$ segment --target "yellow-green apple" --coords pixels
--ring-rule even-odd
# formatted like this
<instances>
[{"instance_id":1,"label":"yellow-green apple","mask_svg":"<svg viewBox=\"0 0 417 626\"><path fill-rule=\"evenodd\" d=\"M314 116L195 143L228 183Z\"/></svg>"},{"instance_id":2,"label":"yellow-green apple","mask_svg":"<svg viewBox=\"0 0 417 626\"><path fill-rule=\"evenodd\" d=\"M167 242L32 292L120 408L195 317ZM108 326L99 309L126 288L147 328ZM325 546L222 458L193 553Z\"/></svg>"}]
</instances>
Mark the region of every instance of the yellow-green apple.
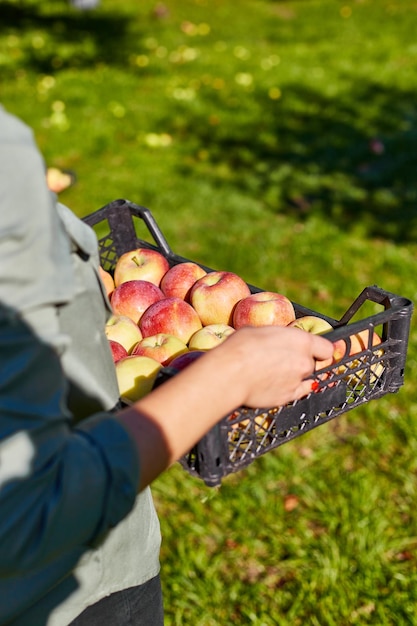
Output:
<instances>
[{"instance_id":1,"label":"yellow-green apple","mask_svg":"<svg viewBox=\"0 0 417 626\"><path fill-rule=\"evenodd\" d=\"M128 356L128 352L127 351L123 345L113 340L109 340L109 343L114 363L118 362L119 360Z\"/></svg>"},{"instance_id":2,"label":"yellow-green apple","mask_svg":"<svg viewBox=\"0 0 417 626\"><path fill-rule=\"evenodd\" d=\"M238 302L234 311L232 324L236 330L244 326L260 326L273 325L286 326L295 319L295 311L292 302L284 295L279 293L267 291L252 294Z\"/></svg>"},{"instance_id":3,"label":"yellow-green apple","mask_svg":"<svg viewBox=\"0 0 417 626\"><path fill-rule=\"evenodd\" d=\"M124 282L132 280L143 280L148 281L158 286L163 276L169 270L169 264L167 260L161 253L156 250L150 249L143 247L129 251L121 255L117 261L114 272L114 281L116 287Z\"/></svg>"},{"instance_id":4,"label":"yellow-green apple","mask_svg":"<svg viewBox=\"0 0 417 626\"><path fill-rule=\"evenodd\" d=\"M187 344L194 333L203 326L197 313L190 304L179 298L170 297L159 300L150 306L143 314L139 322L139 327L144 338L145 337L162 333L173 335L177 337Z\"/></svg>"},{"instance_id":5,"label":"yellow-green apple","mask_svg":"<svg viewBox=\"0 0 417 626\"><path fill-rule=\"evenodd\" d=\"M183 341L176 336L164 333L160 333L152 336L145 337L135 345L131 352L132 355L139 355L152 357L163 365L169 364L172 359L184 353L188 352L188 347Z\"/></svg>"},{"instance_id":6,"label":"yellow-green apple","mask_svg":"<svg viewBox=\"0 0 417 626\"><path fill-rule=\"evenodd\" d=\"M207 351L199 350L190 350L190 351L181 355L177 357L170 362L169 366L179 371L181 371L187 367L192 363L203 355Z\"/></svg>"},{"instance_id":7,"label":"yellow-green apple","mask_svg":"<svg viewBox=\"0 0 417 626\"><path fill-rule=\"evenodd\" d=\"M99 266L99 273L107 294L110 299L113 292L115 287L114 280L111 274L107 271L101 266Z\"/></svg>"},{"instance_id":8,"label":"yellow-green apple","mask_svg":"<svg viewBox=\"0 0 417 626\"><path fill-rule=\"evenodd\" d=\"M176 264L169 269L163 277L159 286L167 297L178 297L184 300L188 301L191 288L197 280L208 273L200 266L196 263L190 261Z\"/></svg>"},{"instance_id":9,"label":"yellow-green apple","mask_svg":"<svg viewBox=\"0 0 417 626\"><path fill-rule=\"evenodd\" d=\"M112 315L105 324L105 333L108 339L120 343L126 350L129 353L135 344L142 339L142 334L136 322L135 323L131 317L120 315Z\"/></svg>"},{"instance_id":10,"label":"yellow-green apple","mask_svg":"<svg viewBox=\"0 0 417 626\"><path fill-rule=\"evenodd\" d=\"M143 280L129 280L118 285L113 292L111 302L113 313L117 315L122 315L130 317L134 322L138 323L142 315L149 306L160 300L164 299L165 296L160 288L151 282Z\"/></svg>"},{"instance_id":11,"label":"yellow-green apple","mask_svg":"<svg viewBox=\"0 0 417 626\"><path fill-rule=\"evenodd\" d=\"M201 319L203 326L220 323L232 325L233 312L237 303L241 300L250 295L250 290L248 285L241 277L234 273L226 271L213 271L198 279L192 287L190 293L189 300Z\"/></svg>"},{"instance_id":12,"label":"yellow-green apple","mask_svg":"<svg viewBox=\"0 0 417 626\"><path fill-rule=\"evenodd\" d=\"M162 367L161 363L150 357L144 356L134 356L130 355L118 361L115 365L116 373L120 396L121 398L131 402L135 402L149 393L152 389L159 371Z\"/></svg>"},{"instance_id":13,"label":"yellow-green apple","mask_svg":"<svg viewBox=\"0 0 417 626\"><path fill-rule=\"evenodd\" d=\"M239 416L239 411L235 411L228 416L228 421L230 422L228 436L229 441L235 441L237 440L243 443L246 437L252 438L252 425L255 433L262 439L266 438L271 439L270 429L273 422L273 413L263 413L253 416L250 418L236 421Z\"/></svg>"},{"instance_id":14,"label":"yellow-green apple","mask_svg":"<svg viewBox=\"0 0 417 626\"><path fill-rule=\"evenodd\" d=\"M187 346L192 350L208 350L215 347L221 343L231 334L236 331L231 325L221 324L212 324L205 326L196 332L191 338Z\"/></svg>"},{"instance_id":15,"label":"yellow-green apple","mask_svg":"<svg viewBox=\"0 0 417 626\"><path fill-rule=\"evenodd\" d=\"M329 322L323 318L319 316L311 315L306 315L296 319L292 321L287 325L290 327L295 327L306 331L315 334L324 334L333 330L333 326Z\"/></svg>"}]
</instances>

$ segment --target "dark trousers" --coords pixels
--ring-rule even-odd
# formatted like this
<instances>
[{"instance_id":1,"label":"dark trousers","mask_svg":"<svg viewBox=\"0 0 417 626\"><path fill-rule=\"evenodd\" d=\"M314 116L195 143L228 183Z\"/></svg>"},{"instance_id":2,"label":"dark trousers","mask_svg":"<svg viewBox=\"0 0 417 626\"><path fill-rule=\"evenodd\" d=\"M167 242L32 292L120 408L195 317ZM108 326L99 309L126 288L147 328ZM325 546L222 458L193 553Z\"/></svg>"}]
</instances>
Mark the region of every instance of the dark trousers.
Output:
<instances>
[{"instance_id":1,"label":"dark trousers","mask_svg":"<svg viewBox=\"0 0 417 626\"><path fill-rule=\"evenodd\" d=\"M112 594L84 610L69 626L163 626L164 619L163 612L162 590L159 575L141 586L131 588Z\"/></svg>"}]
</instances>

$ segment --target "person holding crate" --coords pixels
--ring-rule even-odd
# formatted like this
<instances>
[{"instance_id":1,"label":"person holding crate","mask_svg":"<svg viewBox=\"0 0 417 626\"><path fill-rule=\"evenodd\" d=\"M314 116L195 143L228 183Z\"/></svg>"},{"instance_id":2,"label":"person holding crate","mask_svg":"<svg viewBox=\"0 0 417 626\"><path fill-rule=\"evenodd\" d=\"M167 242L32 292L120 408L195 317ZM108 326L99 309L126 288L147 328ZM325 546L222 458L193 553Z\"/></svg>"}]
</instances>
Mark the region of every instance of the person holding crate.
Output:
<instances>
[{"instance_id":1,"label":"person holding crate","mask_svg":"<svg viewBox=\"0 0 417 626\"><path fill-rule=\"evenodd\" d=\"M333 344L322 337L285 328L240 329L223 344L130 407L121 410L113 361L103 326L112 312L99 272L97 241L93 230L57 201L46 185L45 166L29 127L0 107L0 564L0 624L11 626L130 626L162 626L163 608L159 571L160 529L149 486L162 471L184 455L220 418L238 406L276 406L309 394L316 360L331 357Z\"/></svg>"}]
</instances>

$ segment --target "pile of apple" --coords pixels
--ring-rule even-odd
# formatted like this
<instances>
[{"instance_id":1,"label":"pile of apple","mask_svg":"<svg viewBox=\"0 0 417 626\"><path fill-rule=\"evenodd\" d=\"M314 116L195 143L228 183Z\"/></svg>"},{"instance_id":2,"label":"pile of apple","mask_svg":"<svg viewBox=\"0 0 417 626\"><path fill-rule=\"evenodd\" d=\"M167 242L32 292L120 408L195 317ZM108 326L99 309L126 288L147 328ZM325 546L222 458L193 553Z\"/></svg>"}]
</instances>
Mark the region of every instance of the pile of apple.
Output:
<instances>
[{"instance_id":1,"label":"pile of apple","mask_svg":"<svg viewBox=\"0 0 417 626\"><path fill-rule=\"evenodd\" d=\"M142 397L152 389L161 368L168 365L180 370L208 350L220 344L232 333L241 327L270 325L293 326L307 332L322 334L332 330L331 324L319 316L309 315L297 319L292 302L283 294L267 291L252 293L246 282L237 274L227 271L208 271L192 261L181 262L171 267L167 259L155 249L141 247L125 253L117 260L113 275L100 267L101 277L110 300L113 313L105 328L115 364L120 394L125 401L132 402ZM343 339L335 343L333 360L317 363L317 369L339 362L345 355L361 352L368 347L368 330L350 337L348 344ZM381 343L380 337L374 332L373 345Z\"/></svg>"}]
</instances>

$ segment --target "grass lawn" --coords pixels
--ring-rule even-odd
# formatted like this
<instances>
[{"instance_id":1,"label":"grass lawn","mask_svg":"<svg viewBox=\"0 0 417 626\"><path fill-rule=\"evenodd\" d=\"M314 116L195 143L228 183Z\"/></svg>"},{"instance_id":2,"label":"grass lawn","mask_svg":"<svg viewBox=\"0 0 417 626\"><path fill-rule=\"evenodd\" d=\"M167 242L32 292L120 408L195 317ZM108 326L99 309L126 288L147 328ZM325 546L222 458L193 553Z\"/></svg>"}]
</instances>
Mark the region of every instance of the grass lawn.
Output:
<instances>
[{"instance_id":1,"label":"grass lawn","mask_svg":"<svg viewBox=\"0 0 417 626\"><path fill-rule=\"evenodd\" d=\"M0 0L1 103L31 125L48 164L75 170L79 181L60 197L81 217L122 196L150 208L174 251L215 268L235 271L252 284L287 294L294 301L338 319L364 287L373 284L413 300L417 298L416 258L417 252L417 106L416 0L169 0L165 2L106 0L93 13L76 12L65 0ZM211 489L176 465L156 481L153 489L163 531L162 564L167 626L226 626L237 624L260 626L411 626L417 624L417 397L416 326L412 324L404 388L347 414L261 457L246 469L225 479L220 488Z\"/></svg>"}]
</instances>

